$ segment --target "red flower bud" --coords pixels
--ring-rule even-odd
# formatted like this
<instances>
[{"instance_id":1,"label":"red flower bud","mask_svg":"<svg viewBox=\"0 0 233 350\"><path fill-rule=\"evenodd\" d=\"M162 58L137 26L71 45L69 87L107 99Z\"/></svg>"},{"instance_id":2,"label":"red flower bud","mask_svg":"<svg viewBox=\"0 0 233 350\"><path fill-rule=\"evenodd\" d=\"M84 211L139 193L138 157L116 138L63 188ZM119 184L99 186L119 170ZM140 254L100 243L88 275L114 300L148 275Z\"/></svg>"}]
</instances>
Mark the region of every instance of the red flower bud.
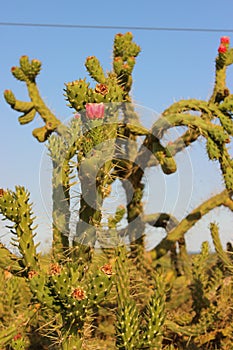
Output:
<instances>
[{"instance_id":1,"label":"red flower bud","mask_svg":"<svg viewBox=\"0 0 233 350\"><path fill-rule=\"evenodd\" d=\"M87 103L86 106L86 117L91 120L99 119L103 119L104 117L104 110L105 108L103 103Z\"/></svg>"},{"instance_id":2,"label":"red flower bud","mask_svg":"<svg viewBox=\"0 0 233 350\"><path fill-rule=\"evenodd\" d=\"M224 44L220 44L219 49L218 47L218 52L221 53L226 53L227 49L227 48Z\"/></svg>"},{"instance_id":3,"label":"red flower bud","mask_svg":"<svg viewBox=\"0 0 233 350\"><path fill-rule=\"evenodd\" d=\"M223 36L222 38L221 36L220 42L221 40L221 44L229 44L230 42L230 38L227 36Z\"/></svg>"},{"instance_id":4,"label":"red flower bud","mask_svg":"<svg viewBox=\"0 0 233 350\"><path fill-rule=\"evenodd\" d=\"M14 342L15 341L22 338L22 337L21 333L17 333L13 338Z\"/></svg>"}]
</instances>

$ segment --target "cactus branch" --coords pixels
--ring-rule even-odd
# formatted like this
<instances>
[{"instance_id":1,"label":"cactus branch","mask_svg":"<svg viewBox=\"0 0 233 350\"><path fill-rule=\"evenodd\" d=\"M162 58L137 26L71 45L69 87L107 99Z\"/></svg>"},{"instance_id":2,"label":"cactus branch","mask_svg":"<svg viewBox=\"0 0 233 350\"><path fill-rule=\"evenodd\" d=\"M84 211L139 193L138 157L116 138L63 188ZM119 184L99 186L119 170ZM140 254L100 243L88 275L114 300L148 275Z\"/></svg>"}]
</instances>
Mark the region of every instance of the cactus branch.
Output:
<instances>
[{"instance_id":1,"label":"cactus branch","mask_svg":"<svg viewBox=\"0 0 233 350\"><path fill-rule=\"evenodd\" d=\"M39 73L41 68L41 62L37 60L33 60L30 62L27 56L22 56L20 59L20 67L12 67L11 71L13 75L17 80L25 82L31 102L25 102L17 100L11 90L5 90L4 95L6 101L11 107L13 109L17 111L24 112L23 116L19 117L19 123L24 124L31 122L34 118L36 113L40 115L45 124L43 127L34 129L33 132L33 136L35 136L39 142L44 142L53 131L58 131L60 125L61 129L61 123L46 105L40 95L36 82L36 77Z\"/></svg>"},{"instance_id":2,"label":"cactus branch","mask_svg":"<svg viewBox=\"0 0 233 350\"><path fill-rule=\"evenodd\" d=\"M14 241L14 245L16 245L22 257L20 259L20 263L27 271L31 270L37 270L39 267L39 254L36 253L36 246L33 239L35 235L34 236L33 229L34 231L33 222L34 218L33 217L32 206L29 202L29 193L23 188L25 187L16 186L15 192L7 190L3 192L3 194L0 198L0 213L7 219L14 223L12 227L13 230L11 232L17 237Z\"/></svg>"},{"instance_id":3,"label":"cactus branch","mask_svg":"<svg viewBox=\"0 0 233 350\"><path fill-rule=\"evenodd\" d=\"M219 236L219 229L217 224L215 223L211 223L210 226L211 235L212 237L216 252L217 252L218 256L222 262L223 262L225 267L232 273L233 271L233 266L232 261L224 250L223 250Z\"/></svg>"},{"instance_id":4,"label":"cactus branch","mask_svg":"<svg viewBox=\"0 0 233 350\"><path fill-rule=\"evenodd\" d=\"M217 207L225 204L232 192L230 194L226 189L222 192L212 197L206 201L196 208L179 223L179 225L169 232L165 238L153 249L153 254L158 258L166 254L171 248L174 242L175 242L182 238L187 231L199 220L206 214L213 209Z\"/></svg>"}]
</instances>

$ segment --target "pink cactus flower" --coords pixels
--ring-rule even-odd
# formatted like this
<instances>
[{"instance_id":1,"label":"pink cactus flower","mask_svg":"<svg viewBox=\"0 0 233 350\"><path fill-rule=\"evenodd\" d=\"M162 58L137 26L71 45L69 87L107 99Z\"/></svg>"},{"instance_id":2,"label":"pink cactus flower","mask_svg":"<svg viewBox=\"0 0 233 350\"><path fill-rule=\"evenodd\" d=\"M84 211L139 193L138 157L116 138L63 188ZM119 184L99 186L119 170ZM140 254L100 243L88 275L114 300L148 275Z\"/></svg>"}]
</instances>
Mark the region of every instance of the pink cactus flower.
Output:
<instances>
[{"instance_id":1,"label":"pink cactus flower","mask_svg":"<svg viewBox=\"0 0 233 350\"><path fill-rule=\"evenodd\" d=\"M219 49L218 47L218 52L221 53L226 53L227 49L227 48L224 44L220 44Z\"/></svg>"},{"instance_id":2,"label":"pink cactus flower","mask_svg":"<svg viewBox=\"0 0 233 350\"><path fill-rule=\"evenodd\" d=\"M223 38L222 36L220 40L221 44L229 44L230 42L230 38L227 36L223 36Z\"/></svg>"},{"instance_id":3,"label":"pink cactus flower","mask_svg":"<svg viewBox=\"0 0 233 350\"><path fill-rule=\"evenodd\" d=\"M105 108L103 103L87 103L86 106L86 116L89 120L102 119L104 118L104 112Z\"/></svg>"}]
</instances>

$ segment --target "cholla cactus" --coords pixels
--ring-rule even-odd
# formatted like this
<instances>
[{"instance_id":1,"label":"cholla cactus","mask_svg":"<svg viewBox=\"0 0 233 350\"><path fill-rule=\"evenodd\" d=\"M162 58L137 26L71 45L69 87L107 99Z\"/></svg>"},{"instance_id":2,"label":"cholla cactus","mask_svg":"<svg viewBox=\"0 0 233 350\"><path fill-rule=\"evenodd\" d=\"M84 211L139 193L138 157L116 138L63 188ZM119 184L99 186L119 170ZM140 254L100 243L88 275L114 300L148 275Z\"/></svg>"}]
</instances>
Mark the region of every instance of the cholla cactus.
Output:
<instances>
[{"instance_id":1,"label":"cholla cactus","mask_svg":"<svg viewBox=\"0 0 233 350\"><path fill-rule=\"evenodd\" d=\"M179 101L167 108L149 130L143 126L132 102L131 89L133 80L132 75L140 48L133 40L132 33L116 34L114 41L112 71L106 74L96 56L89 56L84 64L94 83L93 87L86 79L79 79L65 84L65 96L69 106L75 110L75 114L69 125L64 126L45 104L40 95L36 82L41 66L40 61L22 55L19 67L13 67L11 71L16 79L26 84L30 101L19 101L10 89L5 91L4 96L11 108L22 113L19 119L20 124L30 123L38 112L44 122L44 126L33 130L33 134L40 143L46 140L53 167L52 179L53 199L53 237L51 261L45 266L34 242L34 220L28 192L24 187L17 186L14 191L6 189L0 191L0 213L12 223L13 242L17 250L16 255L0 244L0 267L8 272L23 278L31 291L31 303L38 305L36 313L52 315L51 332L57 336L59 347L63 349L87 349L96 333L93 324L98 329L101 323L101 308L111 309L115 316L115 331L107 346L120 349L152 349L173 348L169 341L170 335L176 339L178 349L187 346L187 336L191 339L193 346L205 346L209 342L218 340L211 325L220 320L222 335L217 346L222 345L224 336L230 343L232 327L225 324L223 315L218 316L224 301L229 302L232 290L227 284L225 272L232 273L232 262L221 246L215 224L211 226L212 237L222 265L213 264L213 272L207 272L209 252L205 243L199 257L190 261L185 245L185 233L210 210L222 205L232 209L233 173L233 163L228 150L228 145L233 134L233 97L226 85L226 68L233 63L233 52L227 37L222 37L216 60L216 75L213 93L208 102L192 99ZM225 186L225 190L202 203L179 222L168 213L145 214L143 202L144 188L143 177L147 168L159 165L164 174L168 176L177 170L175 155L200 137L204 137L206 141L206 150L210 160L219 163ZM111 189L116 180L120 181L124 190L127 203L118 207L114 215L108 216L107 225L103 221L103 206L105 199L111 195ZM167 234L148 256L145 252L145 224L165 228ZM81 191L76 229L73 238L70 230L72 203L71 188L79 181ZM188 129L182 136L166 145L163 139L166 131L177 126L184 126ZM161 263L157 260L163 257L171 251L171 266L165 271L153 271ZM21 346L21 339L13 339L16 328L6 330L7 341L14 349ZM187 298L193 300L188 312L182 309L182 318L172 318L181 304L186 306ZM180 300L178 294L180 279L184 286L184 294ZM97 243L102 248L101 253L93 253ZM124 230L120 225L124 219L128 225ZM126 239L130 241L129 249L125 247ZM220 296L217 289L222 281ZM143 140L141 145L137 142L140 136ZM179 253L175 252L179 244ZM176 300L171 298L174 293Z\"/></svg>"}]
</instances>

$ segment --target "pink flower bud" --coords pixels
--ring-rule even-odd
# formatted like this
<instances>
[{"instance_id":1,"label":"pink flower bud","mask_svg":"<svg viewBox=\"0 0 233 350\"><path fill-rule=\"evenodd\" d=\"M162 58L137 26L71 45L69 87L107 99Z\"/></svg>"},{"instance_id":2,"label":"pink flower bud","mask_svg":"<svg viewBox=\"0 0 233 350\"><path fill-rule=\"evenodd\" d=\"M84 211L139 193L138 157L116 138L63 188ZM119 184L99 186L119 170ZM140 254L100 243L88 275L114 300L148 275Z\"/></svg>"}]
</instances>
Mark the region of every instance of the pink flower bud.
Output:
<instances>
[{"instance_id":1,"label":"pink flower bud","mask_svg":"<svg viewBox=\"0 0 233 350\"><path fill-rule=\"evenodd\" d=\"M104 117L104 110L105 108L103 103L87 103L86 106L86 117L91 120L99 119L103 119Z\"/></svg>"},{"instance_id":2,"label":"pink flower bud","mask_svg":"<svg viewBox=\"0 0 233 350\"><path fill-rule=\"evenodd\" d=\"M224 44L220 44L219 49L218 47L218 52L221 53L226 53L227 49L227 48Z\"/></svg>"},{"instance_id":3,"label":"pink flower bud","mask_svg":"<svg viewBox=\"0 0 233 350\"><path fill-rule=\"evenodd\" d=\"M227 36L223 36L223 38L222 36L220 40L221 44L229 44L230 42L230 38Z\"/></svg>"}]
</instances>

